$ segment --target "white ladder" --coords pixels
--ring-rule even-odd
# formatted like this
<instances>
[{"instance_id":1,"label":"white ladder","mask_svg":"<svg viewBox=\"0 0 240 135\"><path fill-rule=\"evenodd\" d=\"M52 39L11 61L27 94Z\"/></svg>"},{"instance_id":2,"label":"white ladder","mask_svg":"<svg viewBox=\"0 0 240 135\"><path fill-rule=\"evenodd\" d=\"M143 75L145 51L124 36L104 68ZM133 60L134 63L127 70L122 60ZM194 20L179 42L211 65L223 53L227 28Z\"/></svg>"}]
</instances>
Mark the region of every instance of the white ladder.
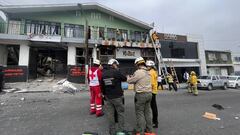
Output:
<instances>
[{"instance_id":1,"label":"white ladder","mask_svg":"<svg viewBox=\"0 0 240 135\"><path fill-rule=\"evenodd\" d=\"M160 50L161 46L160 41L159 43L159 39L153 39L157 37L154 37L158 35L156 35L157 33L152 30L150 33L150 37L155 51L156 57L157 55L158 65L158 71L160 75L161 73L162 72L165 79L166 79L166 76L168 72L167 69L166 64L165 64ZM166 81L165 81L166 83L168 82Z\"/></svg>"}]
</instances>

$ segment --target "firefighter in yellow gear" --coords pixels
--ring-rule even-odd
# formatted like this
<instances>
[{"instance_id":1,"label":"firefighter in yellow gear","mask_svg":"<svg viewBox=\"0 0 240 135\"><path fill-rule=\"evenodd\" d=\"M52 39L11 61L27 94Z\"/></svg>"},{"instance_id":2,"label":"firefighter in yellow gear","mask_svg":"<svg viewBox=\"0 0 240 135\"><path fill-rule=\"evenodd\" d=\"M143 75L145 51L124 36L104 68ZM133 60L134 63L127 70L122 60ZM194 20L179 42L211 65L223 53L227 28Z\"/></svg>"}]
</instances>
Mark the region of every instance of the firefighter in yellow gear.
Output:
<instances>
[{"instance_id":1,"label":"firefighter in yellow gear","mask_svg":"<svg viewBox=\"0 0 240 135\"><path fill-rule=\"evenodd\" d=\"M158 39L159 41L159 38L155 30L152 34L152 39L156 42Z\"/></svg>"},{"instance_id":2,"label":"firefighter in yellow gear","mask_svg":"<svg viewBox=\"0 0 240 135\"><path fill-rule=\"evenodd\" d=\"M169 91L173 90L171 89L173 88L176 92L177 90L176 83L175 85L173 74L172 76L169 72L166 77L167 78L167 82L169 86Z\"/></svg>"},{"instance_id":3,"label":"firefighter in yellow gear","mask_svg":"<svg viewBox=\"0 0 240 135\"><path fill-rule=\"evenodd\" d=\"M189 78L189 82L190 86L188 89L188 92L191 93L193 93L196 97L198 95L197 82L197 77L195 72L193 71L192 70Z\"/></svg>"}]
</instances>

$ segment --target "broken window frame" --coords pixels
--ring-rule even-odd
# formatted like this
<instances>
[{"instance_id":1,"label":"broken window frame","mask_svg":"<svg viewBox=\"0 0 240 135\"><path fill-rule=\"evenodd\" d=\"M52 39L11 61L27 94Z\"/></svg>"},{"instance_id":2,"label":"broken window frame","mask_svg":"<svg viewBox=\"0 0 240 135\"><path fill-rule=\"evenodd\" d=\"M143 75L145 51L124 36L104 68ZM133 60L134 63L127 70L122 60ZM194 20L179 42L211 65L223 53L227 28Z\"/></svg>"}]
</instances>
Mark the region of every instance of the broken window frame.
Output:
<instances>
[{"instance_id":1,"label":"broken window frame","mask_svg":"<svg viewBox=\"0 0 240 135\"><path fill-rule=\"evenodd\" d=\"M19 56L20 46L12 45L8 45L7 48L8 52L7 61L7 65L10 65L17 66L19 62ZM13 56L14 55L16 56Z\"/></svg>"},{"instance_id":2,"label":"broken window frame","mask_svg":"<svg viewBox=\"0 0 240 135\"><path fill-rule=\"evenodd\" d=\"M76 59L76 65L83 66L81 65L85 65L85 56L86 58L85 48L81 48L77 47L76 50L76 56L75 61ZM89 61L91 59L92 62L92 56L93 50L94 49L90 48L88 50ZM80 60L83 62L78 62ZM89 62L90 64L90 61Z\"/></svg>"},{"instance_id":3,"label":"broken window frame","mask_svg":"<svg viewBox=\"0 0 240 135\"><path fill-rule=\"evenodd\" d=\"M64 36L68 38L84 38L84 27L83 25L69 24L65 23L64 26Z\"/></svg>"},{"instance_id":4,"label":"broken window frame","mask_svg":"<svg viewBox=\"0 0 240 135\"><path fill-rule=\"evenodd\" d=\"M36 20L26 20L25 27L25 33L27 34L31 34L42 35L40 34L47 35L61 35L61 23L55 22L40 21Z\"/></svg>"}]
</instances>

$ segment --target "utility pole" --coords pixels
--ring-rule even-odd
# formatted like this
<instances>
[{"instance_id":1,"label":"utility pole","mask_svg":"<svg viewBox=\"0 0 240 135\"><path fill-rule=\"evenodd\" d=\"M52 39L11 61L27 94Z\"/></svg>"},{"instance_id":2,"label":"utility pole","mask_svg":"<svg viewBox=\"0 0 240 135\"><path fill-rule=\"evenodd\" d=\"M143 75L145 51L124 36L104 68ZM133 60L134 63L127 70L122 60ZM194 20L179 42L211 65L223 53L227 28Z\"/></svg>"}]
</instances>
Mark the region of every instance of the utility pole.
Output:
<instances>
[{"instance_id":1,"label":"utility pole","mask_svg":"<svg viewBox=\"0 0 240 135\"><path fill-rule=\"evenodd\" d=\"M89 65L88 60L88 43L89 35L88 26L88 22L86 18L85 20L85 55L86 53L85 58L85 83L87 87L88 83L88 78L87 80L88 76L87 78L88 74L88 63Z\"/></svg>"}]
</instances>

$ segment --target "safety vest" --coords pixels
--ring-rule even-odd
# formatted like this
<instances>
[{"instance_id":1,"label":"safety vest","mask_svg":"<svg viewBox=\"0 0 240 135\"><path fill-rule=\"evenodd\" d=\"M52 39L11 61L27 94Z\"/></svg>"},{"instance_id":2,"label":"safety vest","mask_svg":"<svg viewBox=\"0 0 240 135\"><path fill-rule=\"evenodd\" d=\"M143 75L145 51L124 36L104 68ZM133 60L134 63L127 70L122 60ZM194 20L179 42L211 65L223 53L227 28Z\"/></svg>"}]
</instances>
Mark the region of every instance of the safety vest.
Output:
<instances>
[{"instance_id":1,"label":"safety vest","mask_svg":"<svg viewBox=\"0 0 240 135\"><path fill-rule=\"evenodd\" d=\"M89 71L89 86L99 86L99 82L98 73L97 74L98 70L98 69L94 72L92 72L91 68Z\"/></svg>"}]
</instances>

